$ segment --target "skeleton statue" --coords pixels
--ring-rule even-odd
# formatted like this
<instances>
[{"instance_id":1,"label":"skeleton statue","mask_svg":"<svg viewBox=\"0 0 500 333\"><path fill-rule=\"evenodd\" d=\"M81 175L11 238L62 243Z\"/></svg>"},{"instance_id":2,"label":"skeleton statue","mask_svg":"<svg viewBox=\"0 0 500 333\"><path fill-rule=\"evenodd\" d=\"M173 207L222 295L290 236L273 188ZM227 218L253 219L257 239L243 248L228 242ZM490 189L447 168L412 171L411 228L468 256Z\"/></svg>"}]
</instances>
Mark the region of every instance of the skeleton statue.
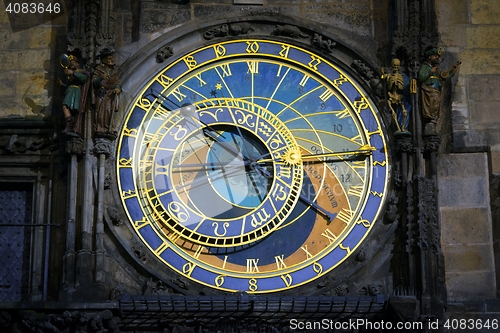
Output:
<instances>
[{"instance_id":1,"label":"skeleton statue","mask_svg":"<svg viewBox=\"0 0 500 333\"><path fill-rule=\"evenodd\" d=\"M385 79L387 84L388 100L388 105L397 128L398 132L406 132L409 116L409 105L406 101L405 95L408 84L408 78L400 72L401 61L395 57L391 62L392 68L392 73L383 74L382 79Z\"/></svg>"}]
</instances>

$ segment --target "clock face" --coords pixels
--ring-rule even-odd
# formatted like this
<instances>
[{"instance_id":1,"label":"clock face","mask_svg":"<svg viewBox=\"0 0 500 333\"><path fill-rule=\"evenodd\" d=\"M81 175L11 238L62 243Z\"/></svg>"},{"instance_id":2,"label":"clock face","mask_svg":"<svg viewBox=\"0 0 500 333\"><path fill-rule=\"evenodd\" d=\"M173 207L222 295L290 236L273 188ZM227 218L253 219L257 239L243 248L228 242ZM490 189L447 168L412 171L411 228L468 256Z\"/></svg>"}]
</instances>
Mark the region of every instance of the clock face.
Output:
<instances>
[{"instance_id":1,"label":"clock face","mask_svg":"<svg viewBox=\"0 0 500 333\"><path fill-rule=\"evenodd\" d=\"M213 44L197 50L171 63L148 82L131 105L120 133L117 152L117 178L123 206L138 237L166 267L198 283L221 290L260 293L286 290L303 285L333 270L350 256L366 237L381 213L388 187L389 165L384 129L370 99L345 71L331 62L307 50L285 43L268 40L238 40Z\"/></svg>"}]
</instances>

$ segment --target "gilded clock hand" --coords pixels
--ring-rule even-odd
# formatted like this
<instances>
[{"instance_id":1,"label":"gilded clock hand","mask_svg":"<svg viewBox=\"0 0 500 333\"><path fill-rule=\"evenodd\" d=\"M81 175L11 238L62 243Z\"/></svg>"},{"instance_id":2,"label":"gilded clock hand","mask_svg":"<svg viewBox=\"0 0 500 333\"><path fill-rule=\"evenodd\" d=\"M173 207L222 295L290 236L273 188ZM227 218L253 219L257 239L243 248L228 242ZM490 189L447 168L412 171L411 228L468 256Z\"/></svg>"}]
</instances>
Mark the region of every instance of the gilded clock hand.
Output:
<instances>
[{"instance_id":1,"label":"gilded clock hand","mask_svg":"<svg viewBox=\"0 0 500 333\"><path fill-rule=\"evenodd\" d=\"M301 162L305 159L313 159L327 157L338 157L350 155L362 156L366 156L370 155L375 148L371 146L367 145L362 145L359 149L351 151L334 152L326 153L315 154L301 155L299 151L291 151L284 154L277 159L273 158L267 158L259 159L256 163L262 163L278 161L284 161L290 164L297 164Z\"/></svg>"}]
</instances>

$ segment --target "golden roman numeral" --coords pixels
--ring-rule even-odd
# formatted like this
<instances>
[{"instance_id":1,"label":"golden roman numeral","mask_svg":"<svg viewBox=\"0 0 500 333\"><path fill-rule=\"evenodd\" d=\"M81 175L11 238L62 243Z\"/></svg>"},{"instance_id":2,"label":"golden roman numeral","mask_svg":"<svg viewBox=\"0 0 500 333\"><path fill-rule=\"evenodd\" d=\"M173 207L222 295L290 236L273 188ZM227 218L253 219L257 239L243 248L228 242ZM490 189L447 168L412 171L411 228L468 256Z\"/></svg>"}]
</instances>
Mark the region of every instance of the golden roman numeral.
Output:
<instances>
[{"instance_id":1,"label":"golden roman numeral","mask_svg":"<svg viewBox=\"0 0 500 333\"><path fill-rule=\"evenodd\" d=\"M362 185L353 185L349 187L348 193L349 195L353 195L359 197L363 196L362 195L364 186Z\"/></svg>"},{"instance_id":2,"label":"golden roman numeral","mask_svg":"<svg viewBox=\"0 0 500 333\"><path fill-rule=\"evenodd\" d=\"M319 97L323 102L325 102L333 95L333 91L332 91L328 89L326 90L324 90L326 91L322 93Z\"/></svg>"},{"instance_id":3,"label":"golden roman numeral","mask_svg":"<svg viewBox=\"0 0 500 333\"><path fill-rule=\"evenodd\" d=\"M226 63L228 64L222 64L218 67L222 70L222 77L231 76L232 76L232 73L230 68L230 64Z\"/></svg>"},{"instance_id":4,"label":"golden roman numeral","mask_svg":"<svg viewBox=\"0 0 500 333\"><path fill-rule=\"evenodd\" d=\"M247 270L245 270L249 273L254 272L259 272L258 265L258 263L259 259L248 258L247 261Z\"/></svg>"},{"instance_id":5,"label":"golden roman numeral","mask_svg":"<svg viewBox=\"0 0 500 333\"><path fill-rule=\"evenodd\" d=\"M256 74L258 74L259 66L259 62L257 61L247 61L248 69L247 73Z\"/></svg>"},{"instance_id":6,"label":"golden roman numeral","mask_svg":"<svg viewBox=\"0 0 500 333\"><path fill-rule=\"evenodd\" d=\"M284 262L284 255L280 255L282 256L275 256L275 258L277 269L283 269L287 267L287 266Z\"/></svg>"},{"instance_id":7,"label":"golden roman numeral","mask_svg":"<svg viewBox=\"0 0 500 333\"><path fill-rule=\"evenodd\" d=\"M347 224L350 222L353 216L353 211L343 208L342 211L339 212L336 217L337 218L343 222Z\"/></svg>"},{"instance_id":8,"label":"golden roman numeral","mask_svg":"<svg viewBox=\"0 0 500 333\"><path fill-rule=\"evenodd\" d=\"M313 256L308 250L307 244L301 247L301 249L305 252L307 259L309 259L313 257Z\"/></svg>"},{"instance_id":9,"label":"golden roman numeral","mask_svg":"<svg viewBox=\"0 0 500 333\"><path fill-rule=\"evenodd\" d=\"M338 238L333 232L328 229L325 229L325 230L321 235L325 237L329 240L330 244L331 244Z\"/></svg>"},{"instance_id":10,"label":"golden roman numeral","mask_svg":"<svg viewBox=\"0 0 500 333\"><path fill-rule=\"evenodd\" d=\"M309 75L305 74L304 75L300 82L299 83L300 86L304 87L310 77Z\"/></svg>"}]
</instances>

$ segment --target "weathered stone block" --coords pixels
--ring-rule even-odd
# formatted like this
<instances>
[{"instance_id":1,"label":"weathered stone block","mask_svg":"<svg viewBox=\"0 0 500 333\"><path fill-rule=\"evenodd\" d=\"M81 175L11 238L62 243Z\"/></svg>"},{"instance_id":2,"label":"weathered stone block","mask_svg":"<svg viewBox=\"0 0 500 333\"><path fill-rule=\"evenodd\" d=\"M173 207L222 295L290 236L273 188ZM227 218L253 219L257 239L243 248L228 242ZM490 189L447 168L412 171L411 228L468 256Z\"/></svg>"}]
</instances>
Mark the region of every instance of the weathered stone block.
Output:
<instances>
[{"instance_id":1,"label":"weathered stone block","mask_svg":"<svg viewBox=\"0 0 500 333\"><path fill-rule=\"evenodd\" d=\"M441 178L447 177L466 178L484 178L488 177L487 161L487 157L486 153L469 153L465 154L442 154L438 156L438 177Z\"/></svg>"},{"instance_id":2,"label":"weathered stone block","mask_svg":"<svg viewBox=\"0 0 500 333\"><path fill-rule=\"evenodd\" d=\"M461 75L477 74L484 75L493 74L495 75L500 74L500 59L498 50L486 49L467 49L462 52L460 58L463 63L460 70Z\"/></svg>"},{"instance_id":3,"label":"weathered stone block","mask_svg":"<svg viewBox=\"0 0 500 333\"><path fill-rule=\"evenodd\" d=\"M500 151L493 151L490 153L491 165L491 173L494 174L500 174Z\"/></svg>"},{"instance_id":4,"label":"weathered stone block","mask_svg":"<svg viewBox=\"0 0 500 333\"><path fill-rule=\"evenodd\" d=\"M466 31L467 43L467 48L500 48L500 25L495 25L491 26L472 26L467 27Z\"/></svg>"},{"instance_id":5,"label":"weathered stone block","mask_svg":"<svg viewBox=\"0 0 500 333\"><path fill-rule=\"evenodd\" d=\"M445 179L439 179L439 205L442 207L475 207L479 206L483 207L487 206L489 199L487 191L488 188L486 179L482 178L468 178L460 180L454 179Z\"/></svg>"},{"instance_id":6,"label":"weathered stone block","mask_svg":"<svg viewBox=\"0 0 500 333\"><path fill-rule=\"evenodd\" d=\"M471 0L470 4L471 24L500 24L500 7L497 0Z\"/></svg>"},{"instance_id":7,"label":"weathered stone block","mask_svg":"<svg viewBox=\"0 0 500 333\"><path fill-rule=\"evenodd\" d=\"M489 125L485 128L498 129L500 121L500 114L497 112L500 108L500 101L486 101L482 102L478 102L470 103L470 124L479 123L484 123Z\"/></svg>"},{"instance_id":8,"label":"weathered stone block","mask_svg":"<svg viewBox=\"0 0 500 333\"><path fill-rule=\"evenodd\" d=\"M466 31L467 25L445 25L439 28L440 32L441 39L443 43L449 46L460 47L465 48L467 45Z\"/></svg>"},{"instance_id":9,"label":"weathered stone block","mask_svg":"<svg viewBox=\"0 0 500 333\"><path fill-rule=\"evenodd\" d=\"M498 94L498 88L500 85L500 76L496 75L472 75L468 76L467 85L468 97L470 101L500 101L500 94Z\"/></svg>"},{"instance_id":10,"label":"weathered stone block","mask_svg":"<svg viewBox=\"0 0 500 333\"><path fill-rule=\"evenodd\" d=\"M496 297L496 284L493 271L474 271L472 272L446 272L446 284L448 288L448 296L450 300L465 298L471 298L475 299L482 298L492 298Z\"/></svg>"},{"instance_id":11,"label":"weathered stone block","mask_svg":"<svg viewBox=\"0 0 500 333\"><path fill-rule=\"evenodd\" d=\"M14 69L18 68L18 52L6 51L0 51L0 71L10 71ZM3 79L6 76L2 76Z\"/></svg>"},{"instance_id":12,"label":"weathered stone block","mask_svg":"<svg viewBox=\"0 0 500 333\"><path fill-rule=\"evenodd\" d=\"M469 20L468 3L470 2L467 0L437 0L435 3L437 18L439 22L439 26L467 24ZM454 10L450 10L451 7Z\"/></svg>"},{"instance_id":13,"label":"weathered stone block","mask_svg":"<svg viewBox=\"0 0 500 333\"><path fill-rule=\"evenodd\" d=\"M483 208L440 208L440 214L442 227L441 234L441 240L443 245L447 245L471 243L488 243L492 241L491 236L491 225L488 221L491 219L488 207Z\"/></svg>"},{"instance_id":14,"label":"weathered stone block","mask_svg":"<svg viewBox=\"0 0 500 333\"><path fill-rule=\"evenodd\" d=\"M464 245L447 246L443 247L443 251L445 259L445 267L446 271L451 272L485 271L494 271L495 269L493 259L492 244L482 244L474 245L468 244Z\"/></svg>"}]
</instances>

